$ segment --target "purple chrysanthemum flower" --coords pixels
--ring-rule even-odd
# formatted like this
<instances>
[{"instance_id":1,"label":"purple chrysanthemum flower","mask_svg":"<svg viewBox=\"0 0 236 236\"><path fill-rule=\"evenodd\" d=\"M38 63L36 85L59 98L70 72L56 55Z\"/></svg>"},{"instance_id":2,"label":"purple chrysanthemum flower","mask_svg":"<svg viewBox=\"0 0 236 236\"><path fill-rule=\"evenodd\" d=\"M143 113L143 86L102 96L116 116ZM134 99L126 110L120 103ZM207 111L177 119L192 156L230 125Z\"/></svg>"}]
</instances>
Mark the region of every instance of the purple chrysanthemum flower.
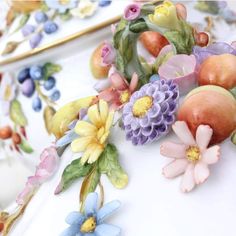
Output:
<instances>
[{"instance_id":1,"label":"purple chrysanthemum flower","mask_svg":"<svg viewBox=\"0 0 236 236\"><path fill-rule=\"evenodd\" d=\"M176 113L179 96L179 90L177 85L171 80L159 80L147 84L143 86L140 90L135 92L131 97L129 102L124 106L123 111L123 122L127 140L131 140L134 145L142 145L154 141L167 134L171 126L175 120L175 113Z\"/></svg>"}]
</instances>

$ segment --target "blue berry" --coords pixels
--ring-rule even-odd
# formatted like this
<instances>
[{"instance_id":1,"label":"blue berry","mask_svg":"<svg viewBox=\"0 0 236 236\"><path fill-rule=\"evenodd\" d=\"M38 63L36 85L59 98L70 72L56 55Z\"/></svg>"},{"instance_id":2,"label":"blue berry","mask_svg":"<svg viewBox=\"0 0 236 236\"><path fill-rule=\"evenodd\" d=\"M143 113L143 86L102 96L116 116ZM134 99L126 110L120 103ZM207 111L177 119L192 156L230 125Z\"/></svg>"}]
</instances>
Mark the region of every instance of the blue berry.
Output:
<instances>
[{"instance_id":1,"label":"blue berry","mask_svg":"<svg viewBox=\"0 0 236 236\"><path fill-rule=\"evenodd\" d=\"M58 30L58 26L55 22L51 21L47 21L44 25L44 29L45 33L50 34L51 34L57 31Z\"/></svg>"},{"instance_id":2,"label":"blue berry","mask_svg":"<svg viewBox=\"0 0 236 236\"><path fill-rule=\"evenodd\" d=\"M30 77L34 80L41 80L43 77L43 70L41 66L32 66L30 69Z\"/></svg>"},{"instance_id":3,"label":"blue berry","mask_svg":"<svg viewBox=\"0 0 236 236\"><path fill-rule=\"evenodd\" d=\"M99 5L100 7L104 7L110 5L111 4L111 0L99 0Z\"/></svg>"},{"instance_id":4,"label":"blue berry","mask_svg":"<svg viewBox=\"0 0 236 236\"><path fill-rule=\"evenodd\" d=\"M44 86L45 90L50 90L55 86L56 82L55 78L51 76L44 82Z\"/></svg>"},{"instance_id":5,"label":"blue berry","mask_svg":"<svg viewBox=\"0 0 236 236\"><path fill-rule=\"evenodd\" d=\"M30 77L29 72L29 68L24 68L26 69L21 70L18 74L17 78L19 83L23 83L26 79Z\"/></svg>"},{"instance_id":6,"label":"blue berry","mask_svg":"<svg viewBox=\"0 0 236 236\"><path fill-rule=\"evenodd\" d=\"M50 97L50 98L52 101L56 101L59 100L59 99L61 95L59 90L55 90Z\"/></svg>"},{"instance_id":7,"label":"blue berry","mask_svg":"<svg viewBox=\"0 0 236 236\"><path fill-rule=\"evenodd\" d=\"M29 42L32 49L37 47L41 41L43 37L41 33L36 33L38 34L34 34L30 39Z\"/></svg>"},{"instance_id":8,"label":"blue berry","mask_svg":"<svg viewBox=\"0 0 236 236\"><path fill-rule=\"evenodd\" d=\"M42 108L42 102L40 98L39 97L35 97L32 102L32 107L34 111L39 112Z\"/></svg>"},{"instance_id":9,"label":"blue berry","mask_svg":"<svg viewBox=\"0 0 236 236\"><path fill-rule=\"evenodd\" d=\"M21 30L22 33L24 37L25 37L31 34L35 31L35 26L28 24L26 24Z\"/></svg>"},{"instance_id":10,"label":"blue berry","mask_svg":"<svg viewBox=\"0 0 236 236\"><path fill-rule=\"evenodd\" d=\"M31 97L33 94L35 90L35 85L33 80L31 79L27 79L22 83L21 88L21 90L24 96L25 95L27 97Z\"/></svg>"},{"instance_id":11,"label":"blue berry","mask_svg":"<svg viewBox=\"0 0 236 236\"><path fill-rule=\"evenodd\" d=\"M39 11L40 12L36 12L35 15L35 19L37 23L43 23L47 21L48 20L48 16L43 12Z\"/></svg>"},{"instance_id":12,"label":"blue berry","mask_svg":"<svg viewBox=\"0 0 236 236\"><path fill-rule=\"evenodd\" d=\"M151 76L149 82L153 82L159 80L160 80L160 79L159 75L155 74Z\"/></svg>"}]
</instances>

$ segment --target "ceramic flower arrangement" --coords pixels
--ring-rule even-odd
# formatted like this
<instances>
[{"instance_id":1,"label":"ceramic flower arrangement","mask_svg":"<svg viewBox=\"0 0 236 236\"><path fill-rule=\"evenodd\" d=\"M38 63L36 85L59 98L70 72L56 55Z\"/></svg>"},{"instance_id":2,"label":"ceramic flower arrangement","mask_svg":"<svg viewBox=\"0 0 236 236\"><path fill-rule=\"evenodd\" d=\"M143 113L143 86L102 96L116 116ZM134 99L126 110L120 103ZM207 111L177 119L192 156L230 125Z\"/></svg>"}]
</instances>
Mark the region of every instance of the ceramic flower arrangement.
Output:
<instances>
[{"instance_id":1,"label":"ceramic flower arrangement","mask_svg":"<svg viewBox=\"0 0 236 236\"><path fill-rule=\"evenodd\" d=\"M90 64L93 75L99 80L95 87L98 92L97 96L82 98L71 102L60 108L52 118L51 132L56 136L54 151L49 154L50 158L41 160L46 163L37 168L35 176L29 179L24 190L18 199L18 204L27 205L27 200L46 178L51 176L57 164L57 156L56 151L63 150L69 146L72 152L76 153L79 157L75 159L65 168L60 181L55 189L55 195L66 191L77 179L82 179L82 185L80 189L80 212L72 212L65 221L71 226L61 234L65 236L88 235L98 235L111 236L120 235L120 229L116 227L105 225L102 221L121 205L116 201L104 206L98 211L96 188L100 188L102 205L103 205L104 191L101 181L101 175L106 175L114 187L121 189L128 185L128 175L120 164L118 150L109 138L114 126L118 125L123 131L127 141L135 145L153 145L160 139L161 144L160 154L173 160L161 170L165 178L173 178L183 174L180 188L182 192L190 192L198 185L204 183L210 175L210 165L217 163L221 154L220 143L230 137L235 145L236 115L236 101L235 97L236 77L236 51L235 42L230 45L222 42L210 44L209 35L203 32L197 32L186 20L187 13L184 5L166 1L142 5L132 4L125 9L124 15L118 24L112 26L113 40L102 43L92 54ZM181 142L169 141L164 137L173 130ZM138 52L140 46L145 48L147 54L143 55Z\"/></svg>"},{"instance_id":2,"label":"ceramic flower arrangement","mask_svg":"<svg viewBox=\"0 0 236 236\"><path fill-rule=\"evenodd\" d=\"M23 36L22 40L16 41L12 41L8 42L5 48L1 54L6 55L11 53L15 51L18 46L23 42L28 41L31 48L36 48L40 44L42 40L46 35L50 35L57 32L59 28L60 24L58 18L59 18L63 21L67 21L73 17L83 19L92 16L96 11L98 7L104 7L110 5L111 0L101 0L97 1L85 0L63 0L65 1L57 0L53 1L49 0L36 0L32 1L16 0L11 0L9 11L6 17L6 26L5 33L7 34L11 25L16 18L20 18L18 28L11 30L10 36L11 35L21 30Z\"/></svg>"}]
</instances>

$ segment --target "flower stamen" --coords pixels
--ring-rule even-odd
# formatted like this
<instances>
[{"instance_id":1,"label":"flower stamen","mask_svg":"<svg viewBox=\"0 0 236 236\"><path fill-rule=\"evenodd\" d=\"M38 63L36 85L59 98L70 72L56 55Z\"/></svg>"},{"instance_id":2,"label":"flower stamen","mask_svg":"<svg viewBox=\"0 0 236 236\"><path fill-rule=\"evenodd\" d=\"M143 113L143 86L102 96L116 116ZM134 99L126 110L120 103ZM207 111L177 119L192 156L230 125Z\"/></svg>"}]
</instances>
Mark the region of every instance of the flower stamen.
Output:
<instances>
[{"instance_id":1,"label":"flower stamen","mask_svg":"<svg viewBox=\"0 0 236 236\"><path fill-rule=\"evenodd\" d=\"M133 106L133 115L140 118L141 117L143 117L148 111L152 106L153 105L153 101L152 97L148 96L143 96L145 97L142 97L136 100L136 101Z\"/></svg>"},{"instance_id":2,"label":"flower stamen","mask_svg":"<svg viewBox=\"0 0 236 236\"><path fill-rule=\"evenodd\" d=\"M85 221L84 222L81 226L80 231L83 233L89 233L94 232L94 231L96 227L96 219L94 217L90 217Z\"/></svg>"},{"instance_id":3,"label":"flower stamen","mask_svg":"<svg viewBox=\"0 0 236 236\"><path fill-rule=\"evenodd\" d=\"M189 161L194 162L198 161L200 158L200 149L198 147L194 146L190 146L186 151L186 156Z\"/></svg>"}]
</instances>

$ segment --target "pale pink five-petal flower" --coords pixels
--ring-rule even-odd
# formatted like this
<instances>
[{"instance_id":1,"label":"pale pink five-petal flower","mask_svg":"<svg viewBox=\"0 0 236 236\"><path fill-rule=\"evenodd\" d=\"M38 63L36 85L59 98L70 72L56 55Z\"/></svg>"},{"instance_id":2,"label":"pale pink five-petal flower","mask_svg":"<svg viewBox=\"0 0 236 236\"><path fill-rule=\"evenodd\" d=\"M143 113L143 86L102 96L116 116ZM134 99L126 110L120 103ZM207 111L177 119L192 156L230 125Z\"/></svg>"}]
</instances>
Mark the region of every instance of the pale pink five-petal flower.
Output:
<instances>
[{"instance_id":1,"label":"pale pink five-petal flower","mask_svg":"<svg viewBox=\"0 0 236 236\"><path fill-rule=\"evenodd\" d=\"M182 182L180 187L183 192L188 192L192 190L195 186L204 182L209 176L210 172L208 166L215 163L219 161L220 155L220 148L218 145L212 146L208 148L213 132L213 130L207 125L202 125L198 126L196 133L196 140L195 140L188 127L185 121L177 121L172 127L174 131L179 138L182 142L181 144L172 142L165 142L161 145L160 150L161 155L175 159L173 161L163 168L163 175L167 178L173 178L182 174L183 174Z\"/></svg>"}]
</instances>

